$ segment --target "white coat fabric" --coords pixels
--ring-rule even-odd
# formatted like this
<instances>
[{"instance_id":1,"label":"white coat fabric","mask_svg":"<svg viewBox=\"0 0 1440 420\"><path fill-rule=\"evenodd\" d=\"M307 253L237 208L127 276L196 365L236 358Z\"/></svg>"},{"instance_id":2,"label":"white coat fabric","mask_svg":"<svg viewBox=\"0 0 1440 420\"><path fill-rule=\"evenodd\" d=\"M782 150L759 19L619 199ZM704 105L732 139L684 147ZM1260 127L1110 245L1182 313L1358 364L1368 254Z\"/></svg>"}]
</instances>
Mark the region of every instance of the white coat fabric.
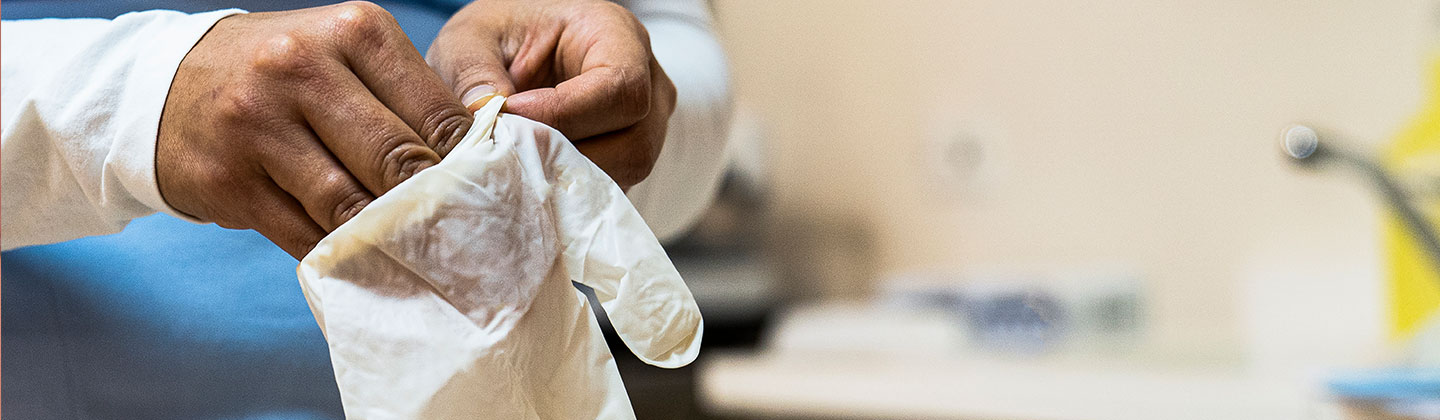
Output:
<instances>
[{"instance_id":1,"label":"white coat fabric","mask_svg":"<svg viewBox=\"0 0 1440 420\"><path fill-rule=\"evenodd\" d=\"M693 361L699 350L704 325L693 298L653 234L617 186L558 131L520 116L498 114L504 99L497 97L476 113L476 125L442 162L399 184L322 240L297 269L306 298L326 337L347 419L634 419L624 386L585 296L572 285L572 280L592 287L619 336L640 359L661 367L680 367Z\"/></svg>"},{"instance_id":2,"label":"white coat fabric","mask_svg":"<svg viewBox=\"0 0 1440 420\"><path fill-rule=\"evenodd\" d=\"M0 25L0 65L3 69L0 140L3 172L0 176L0 215L0 247L6 249L119 232L133 219L161 211L186 218L169 207L162 198L155 179L155 150L160 118L168 91L180 61L217 20L244 11L232 9L191 15L172 11L155 11L125 14L115 19L51 19L7 21Z\"/></svg>"}]
</instances>

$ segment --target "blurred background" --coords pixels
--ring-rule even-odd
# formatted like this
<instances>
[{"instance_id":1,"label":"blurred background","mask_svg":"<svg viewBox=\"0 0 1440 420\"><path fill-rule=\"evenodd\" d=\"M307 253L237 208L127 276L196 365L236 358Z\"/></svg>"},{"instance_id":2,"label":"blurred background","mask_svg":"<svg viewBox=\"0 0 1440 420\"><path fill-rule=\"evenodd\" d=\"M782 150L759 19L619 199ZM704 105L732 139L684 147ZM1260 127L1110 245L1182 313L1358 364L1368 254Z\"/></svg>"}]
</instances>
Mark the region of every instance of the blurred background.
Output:
<instances>
[{"instance_id":1,"label":"blurred background","mask_svg":"<svg viewBox=\"0 0 1440 420\"><path fill-rule=\"evenodd\" d=\"M782 297L754 351L709 352L698 378L701 406L727 415L768 417L1081 419L1179 419L1440 418L1434 368L1440 351L1418 337L1435 305L1435 275L1364 175L1341 166L1303 170L1280 150L1280 132L1294 122L1325 128L1328 139L1393 168L1402 178L1433 180L1439 109L1435 108L1440 4L1432 1L1224 1L1215 2L737 1L714 2L718 27L730 55L738 111L732 136L740 173L754 178L764 197L762 235L746 235L777 276L771 285ZM715 225L754 223L752 217L714 218ZM1417 193L1423 210L1434 204Z\"/></svg>"},{"instance_id":2,"label":"blurred background","mask_svg":"<svg viewBox=\"0 0 1440 420\"><path fill-rule=\"evenodd\" d=\"M807 1L714 0L715 29L729 54L735 109L730 137L732 164L720 197L693 232L666 246L707 316L706 350L696 365L672 372L646 367L614 348L640 418L1239 419L1440 419L1440 328L1433 319L1440 295L1435 265L1365 174L1341 165L1298 165L1281 147L1281 131L1298 122L1318 129L1323 145L1377 162L1411 191L1410 202L1431 217L1440 187L1440 2L1432 0L1352 1ZM5 274L42 272L46 258L74 257L100 240L6 253ZM385 3L423 49L445 15ZM17 313L30 306L5 283L6 343L26 332ZM5 345L7 391L25 391L13 367L25 346ZM14 6L49 2L7 2L5 18L46 16L54 11ZM96 17L144 4L116 2ZM195 11L224 6L200 1Z\"/></svg>"}]
</instances>

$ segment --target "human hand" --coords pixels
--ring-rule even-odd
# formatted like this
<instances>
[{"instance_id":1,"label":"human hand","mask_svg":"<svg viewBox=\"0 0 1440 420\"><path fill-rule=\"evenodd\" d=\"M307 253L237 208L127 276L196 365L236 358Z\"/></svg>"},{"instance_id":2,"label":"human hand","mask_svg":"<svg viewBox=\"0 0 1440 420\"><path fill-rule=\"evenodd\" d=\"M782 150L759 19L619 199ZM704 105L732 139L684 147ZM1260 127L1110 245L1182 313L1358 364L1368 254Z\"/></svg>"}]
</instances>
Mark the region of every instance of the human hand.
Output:
<instances>
[{"instance_id":1,"label":"human hand","mask_svg":"<svg viewBox=\"0 0 1440 420\"><path fill-rule=\"evenodd\" d=\"M494 93L508 96L505 110L553 126L573 141L578 149L625 189L648 177L662 148L669 118L677 100L674 86L651 53L648 33L638 20L621 6L602 0L476 0L455 14L436 37L426 59L467 106L477 107L484 104L474 102Z\"/></svg>"},{"instance_id":2,"label":"human hand","mask_svg":"<svg viewBox=\"0 0 1440 420\"><path fill-rule=\"evenodd\" d=\"M319 240L359 212L365 205L417 172L436 164L472 126L473 117L425 62L388 12L370 2L349 3L292 11L238 15L221 19L182 60L166 99L157 140L156 175L162 196L175 210L228 228L255 229L297 259L303 257Z\"/></svg>"}]
</instances>

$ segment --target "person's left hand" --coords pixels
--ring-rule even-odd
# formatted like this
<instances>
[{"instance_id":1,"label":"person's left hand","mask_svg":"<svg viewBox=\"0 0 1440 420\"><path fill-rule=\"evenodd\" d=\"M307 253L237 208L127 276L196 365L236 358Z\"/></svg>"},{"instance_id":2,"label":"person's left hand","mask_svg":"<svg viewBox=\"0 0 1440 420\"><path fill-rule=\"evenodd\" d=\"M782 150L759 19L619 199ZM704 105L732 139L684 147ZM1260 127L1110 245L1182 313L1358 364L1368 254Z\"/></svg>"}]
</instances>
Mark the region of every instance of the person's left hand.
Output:
<instances>
[{"instance_id":1,"label":"person's left hand","mask_svg":"<svg viewBox=\"0 0 1440 420\"><path fill-rule=\"evenodd\" d=\"M476 102L494 93L508 96L506 111L553 126L572 140L578 149L625 189L643 180L650 173L662 148L669 118L675 106L676 89L651 52L648 32L634 16L622 7L604 0L476 0L455 14L442 29L428 51L427 61L472 110L484 104Z\"/></svg>"}]
</instances>

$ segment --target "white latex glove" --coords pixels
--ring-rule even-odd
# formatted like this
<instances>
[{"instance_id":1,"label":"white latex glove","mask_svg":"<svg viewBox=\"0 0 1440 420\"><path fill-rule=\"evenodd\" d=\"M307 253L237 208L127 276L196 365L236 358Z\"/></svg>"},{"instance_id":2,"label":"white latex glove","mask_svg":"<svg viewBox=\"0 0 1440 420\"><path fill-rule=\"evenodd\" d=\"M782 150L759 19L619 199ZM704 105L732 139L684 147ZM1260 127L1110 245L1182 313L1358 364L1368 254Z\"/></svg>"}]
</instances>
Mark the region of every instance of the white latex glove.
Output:
<instances>
[{"instance_id":1,"label":"white latex glove","mask_svg":"<svg viewBox=\"0 0 1440 420\"><path fill-rule=\"evenodd\" d=\"M476 113L474 128L441 163L406 180L322 240L301 262L297 272L311 309L326 336L348 419L477 419L634 418L613 360L585 298L569 281L574 280L594 288L613 325L628 347L649 364L675 368L692 362L698 353L704 325L694 300L662 248L618 187L556 130L520 116L498 114L505 98L496 97Z\"/></svg>"}]
</instances>

